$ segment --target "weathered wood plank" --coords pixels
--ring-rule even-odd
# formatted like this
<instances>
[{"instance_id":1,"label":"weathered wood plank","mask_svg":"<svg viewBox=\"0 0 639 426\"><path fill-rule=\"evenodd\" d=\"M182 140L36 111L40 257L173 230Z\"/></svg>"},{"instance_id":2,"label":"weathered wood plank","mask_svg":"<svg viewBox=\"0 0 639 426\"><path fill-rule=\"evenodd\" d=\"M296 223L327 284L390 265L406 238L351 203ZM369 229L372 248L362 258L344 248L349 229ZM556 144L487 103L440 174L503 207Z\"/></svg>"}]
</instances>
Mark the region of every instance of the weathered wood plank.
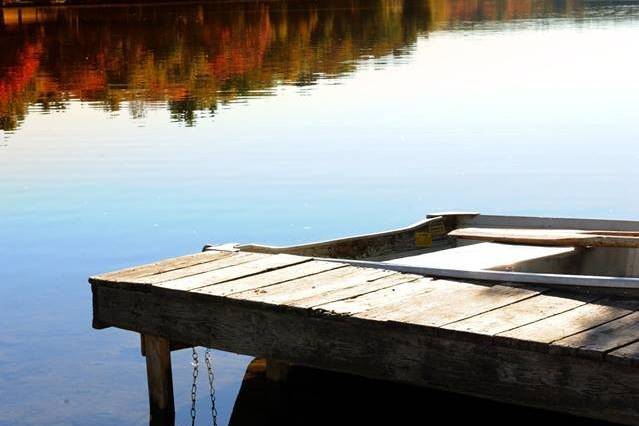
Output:
<instances>
[{"instance_id":1,"label":"weathered wood plank","mask_svg":"<svg viewBox=\"0 0 639 426\"><path fill-rule=\"evenodd\" d=\"M252 253L233 253L232 255L221 258L214 261L165 272L158 273L150 276L135 279L135 283L148 284L158 284L164 282L185 278L221 269L235 266L268 258L268 255Z\"/></svg>"},{"instance_id":2,"label":"weathered wood plank","mask_svg":"<svg viewBox=\"0 0 639 426\"><path fill-rule=\"evenodd\" d=\"M393 274L393 272L382 270L373 270L348 266L341 268L321 273L303 278L253 290L233 294L229 296L233 298L275 304L287 304L293 301L303 299L327 292L363 284Z\"/></svg>"},{"instance_id":3,"label":"weathered wood plank","mask_svg":"<svg viewBox=\"0 0 639 426\"><path fill-rule=\"evenodd\" d=\"M393 287L399 284L415 281L423 277L415 275L394 273L375 280L364 282L360 284L331 290L317 294L313 294L300 299L291 300L287 305L306 308L316 307L315 306L328 304L333 302L356 297L383 289Z\"/></svg>"},{"instance_id":4,"label":"weathered wood plank","mask_svg":"<svg viewBox=\"0 0 639 426\"><path fill-rule=\"evenodd\" d=\"M502 401L533 406L630 424L639 424L639 369L588 358L574 357L533 350L523 350L499 344L491 344L493 338L433 328L366 320L355 317L327 315L302 309L288 308L189 292L171 291L152 286L148 292L93 286L100 307L98 321L115 326L149 334L162 332L169 337L223 350L382 379L404 382L481 396Z\"/></svg>"},{"instance_id":5,"label":"weathered wood plank","mask_svg":"<svg viewBox=\"0 0 639 426\"><path fill-rule=\"evenodd\" d=\"M169 343L170 347L169 348L171 352L183 349L192 347L192 345L187 343L174 341L170 341ZM143 334L140 334L141 350L141 355L146 358L145 342L145 338Z\"/></svg>"},{"instance_id":6,"label":"weathered wood plank","mask_svg":"<svg viewBox=\"0 0 639 426\"><path fill-rule=\"evenodd\" d=\"M402 301L409 303L412 297L425 292L431 291L438 285L436 281L430 278L424 278L422 277L418 280L400 284L351 298L317 305L313 307L338 314L352 315L369 310L386 306Z\"/></svg>"},{"instance_id":7,"label":"weathered wood plank","mask_svg":"<svg viewBox=\"0 0 639 426\"><path fill-rule=\"evenodd\" d=\"M635 366L639 366L639 341L638 341L619 348L606 354L606 359L613 362L617 362Z\"/></svg>"},{"instance_id":8,"label":"weathered wood plank","mask_svg":"<svg viewBox=\"0 0 639 426\"><path fill-rule=\"evenodd\" d=\"M150 424L156 426L173 424L175 416L170 350L170 344L168 339L148 334L144 334L142 338L144 342L144 349L146 360L149 401L150 407Z\"/></svg>"},{"instance_id":9,"label":"weathered wood plank","mask_svg":"<svg viewBox=\"0 0 639 426\"><path fill-rule=\"evenodd\" d=\"M595 327L624 316L633 312L623 300L612 298L602 298L548 318L498 334L502 337L542 343L550 343Z\"/></svg>"},{"instance_id":10,"label":"weathered wood plank","mask_svg":"<svg viewBox=\"0 0 639 426\"><path fill-rule=\"evenodd\" d=\"M365 259L369 261L376 261L383 262L406 257L429 253L437 252L443 250L451 249L451 243L448 239L440 238L432 241L432 243L429 247L417 249L412 249L404 251L398 251L388 252L378 256L366 257Z\"/></svg>"},{"instance_id":11,"label":"weathered wood plank","mask_svg":"<svg viewBox=\"0 0 639 426\"><path fill-rule=\"evenodd\" d=\"M476 215L470 215L458 216L457 227L508 228L528 228L551 229L567 229L596 230L635 231L639 231L639 221L600 219L574 218L537 217L527 216L515 216L493 215L478 214Z\"/></svg>"},{"instance_id":12,"label":"weathered wood plank","mask_svg":"<svg viewBox=\"0 0 639 426\"><path fill-rule=\"evenodd\" d=\"M345 258L360 259L383 256L390 253L430 248L436 242L446 241L446 228L442 218L432 217L407 227L378 233L355 236L326 241L322 241L293 246L279 247L250 244L238 246L242 250L272 254L279 253L284 253L308 256L331 258Z\"/></svg>"},{"instance_id":13,"label":"weathered wood plank","mask_svg":"<svg viewBox=\"0 0 639 426\"><path fill-rule=\"evenodd\" d=\"M161 272L166 272L204 263L215 261L231 255L232 253L215 251L208 251L159 261L148 264L132 267L94 276L90 280L111 281L122 281L131 280L155 274Z\"/></svg>"},{"instance_id":14,"label":"weathered wood plank","mask_svg":"<svg viewBox=\"0 0 639 426\"><path fill-rule=\"evenodd\" d=\"M564 229L538 229L516 228L461 228L450 232L449 236L476 240L520 244L540 244L552 246L597 247L616 247L639 248L639 232L631 231L595 231Z\"/></svg>"},{"instance_id":15,"label":"weathered wood plank","mask_svg":"<svg viewBox=\"0 0 639 426\"><path fill-rule=\"evenodd\" d=\"M639 339L639 312L633 312L633 313L574 335L557 341L552 344L577 349L581 352L596 357L603 357L606 352L611 351L619 347L626 345Z\"/></svg>"},{"instance_id":16,"label":"weathered wood plank","mask_svg":"<svg viewBox=\"0 0 639 426\"><path fill-rule=\"evenodd\" d=\"M359 317L385 321L397 321L430 326L441 326L535 296L540 293L543 289L526 288L500 285L489 286L451 281L441 282L433 291L418 295L412 298L410 303L401 301L391 305L357 314Z\"/></svg>"},{"instance_id":17,"label":"weathered wood plank","mask_svg":"<svg viewBox=\"0 0 639 426\"><path fill-rule=\"evenodd\" d=\"M259 259L216 270L156 284L154 286L186 291L223 282L237 279L293 265L310 261L312 258L282 254L277 255L268 255Z\"/></svg>"},{"instance_id":18,"label":"weathered wood plank","mask_svg":"<svg viewBox=\"0 0 639 426\"><path fill-rule=\"evenodd\" d=\"M492 335L504 332L575 308L595 299L595 296L580 294L560 292L550 292L546 294L540 294L533 297L456 322L445 325L445 328L463 331ZM464 303L463 298L459 303Z\"/></svg>"},{"instance_id":19,"label":"weathered wood plank","mask_svg":"<svg viewBox=\"0 0 639 426\"><path fill-rule=\"evenodd\" d=\"M345 267L343 264L313 260L311 261L282 268L256 275L199 288L192 290L197 292L220 296L224 296L245 291L251 290L302 278L327 271Z\"/></svg>"}]
</instances>

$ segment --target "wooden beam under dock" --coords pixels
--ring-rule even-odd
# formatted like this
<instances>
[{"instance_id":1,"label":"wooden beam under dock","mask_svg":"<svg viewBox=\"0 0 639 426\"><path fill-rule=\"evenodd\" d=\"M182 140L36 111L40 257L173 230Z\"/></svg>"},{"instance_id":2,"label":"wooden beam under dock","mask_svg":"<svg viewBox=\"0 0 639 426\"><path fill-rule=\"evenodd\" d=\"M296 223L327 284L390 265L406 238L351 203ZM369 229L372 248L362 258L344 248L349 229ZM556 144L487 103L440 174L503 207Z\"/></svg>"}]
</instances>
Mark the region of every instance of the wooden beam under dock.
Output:
<instances>
[{"instance_id":1,"label":"wooden beam under dock","mask_svg":"<svg viewBox=\"0 0 639 426\"><path fill-rule=\"evenodd\" d=\"M148 387L150 411L150 425L155 426L165 426L174 425L175 421L175 414L172 375L171 360L170 353L171 349L169 340L163 337L143 333L142 337L144 350L146 359Z\"/></svg>"}]
</instances>

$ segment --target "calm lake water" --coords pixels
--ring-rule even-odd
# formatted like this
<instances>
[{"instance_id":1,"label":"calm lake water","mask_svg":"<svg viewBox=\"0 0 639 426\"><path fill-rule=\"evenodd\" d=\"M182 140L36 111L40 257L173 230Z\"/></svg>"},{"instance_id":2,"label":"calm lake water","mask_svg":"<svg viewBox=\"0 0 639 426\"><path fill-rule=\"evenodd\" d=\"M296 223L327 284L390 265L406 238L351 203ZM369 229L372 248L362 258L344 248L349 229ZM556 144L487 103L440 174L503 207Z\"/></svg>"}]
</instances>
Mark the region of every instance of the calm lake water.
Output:
<instances>
[{"instance_id":1,"label":"calm lake water","mask_svg":"<svg viewBox=\"0 0 639 426\"><path fill-rule=\"evenodd\" d=\"M639 107L639 1L523 0L326 0L306 1L92 7L0 8L0 424L105 425L147 423L146 377L137 334L112 329L92 330L89 275L163 258L199 251L205 242L251 242L290 244L411 224L430 211L443 210L639 219ZM228 421L249 357L215 352L220 424ZM190 352L180 350L173 358L178 423L187 424L190 405ZM208 423L205 390L201 400L201 424ZM331 413L331 402L322 403L322 411Z\"/></svg>"}]
</instances>

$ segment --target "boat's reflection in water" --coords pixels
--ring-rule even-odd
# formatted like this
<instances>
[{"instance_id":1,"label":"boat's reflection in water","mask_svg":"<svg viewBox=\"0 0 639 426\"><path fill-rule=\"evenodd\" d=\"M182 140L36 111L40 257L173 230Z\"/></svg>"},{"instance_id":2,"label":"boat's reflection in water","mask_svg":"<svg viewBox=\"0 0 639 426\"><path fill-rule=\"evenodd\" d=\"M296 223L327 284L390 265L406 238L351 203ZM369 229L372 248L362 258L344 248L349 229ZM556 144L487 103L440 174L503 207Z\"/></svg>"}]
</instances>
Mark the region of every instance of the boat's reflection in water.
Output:
<instances>
[{"instance_id":1,"label":"boat's reflection in water","mask_svg":"<svg viewBox=\"0 0 639 426\"><path fill-rule=\"evenodd\" d=\"M234 426L247 425L366 424L460 424L472 422L477 424L510 425L522 422L551 422L566 425L612 425L601 421L585 419L531 408L520 407L457 394L406 385L368 379L355 376L303 367L294 367L289 370L286 382L280 383L268 380L265 373L266 361L256 358L249 364L231 415L229 424Z\"/></svg>"}]
</instances>

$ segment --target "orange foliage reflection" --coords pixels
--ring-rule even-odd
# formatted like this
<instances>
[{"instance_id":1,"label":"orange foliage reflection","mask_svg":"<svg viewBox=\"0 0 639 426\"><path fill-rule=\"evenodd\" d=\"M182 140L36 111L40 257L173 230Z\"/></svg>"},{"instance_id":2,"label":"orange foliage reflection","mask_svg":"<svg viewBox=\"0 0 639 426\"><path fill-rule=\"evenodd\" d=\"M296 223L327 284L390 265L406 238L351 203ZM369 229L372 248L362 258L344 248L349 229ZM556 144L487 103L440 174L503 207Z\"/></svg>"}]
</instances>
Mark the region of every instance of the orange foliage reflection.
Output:
<instances>
[{"instance_id":1,"label":"orange foliage reflection","mask_svg":"<svg viewBox=\"0 0 639 426\"><path fill-rule=\"evenodd\" d=\"M278 84L308 85L320 78L337 76L353 71L362 58L396 55L415 42L419 35L438 28L446 28L459 22L529 18L550 13L572 13L580 8L569 1L505 0L327 0L319 2L297 0L285 2L213 3L184 5L5 9L0 22L0 51L5 52L0 59L0 129L14 130L24 118L30 104L44 108L62 108L69 99L83 100L110 111L119 110L126 101L133 116L143 115L150 101L167 104L173 118L192 124L198 111L215 111L218 105L249 94L265 94Z\"/></svg>"}]
</instances>

